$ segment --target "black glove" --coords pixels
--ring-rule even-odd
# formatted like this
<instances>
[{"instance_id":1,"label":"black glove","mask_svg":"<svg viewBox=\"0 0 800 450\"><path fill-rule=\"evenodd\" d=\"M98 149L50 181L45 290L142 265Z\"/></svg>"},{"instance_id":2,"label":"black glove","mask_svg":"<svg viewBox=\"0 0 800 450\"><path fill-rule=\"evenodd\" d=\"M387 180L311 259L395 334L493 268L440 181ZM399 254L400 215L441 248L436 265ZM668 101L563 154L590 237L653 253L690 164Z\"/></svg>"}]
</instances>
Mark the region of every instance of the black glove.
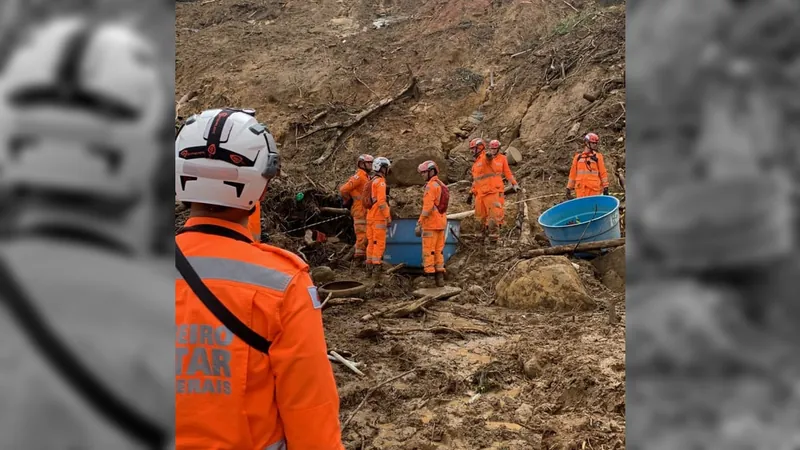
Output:
<instances>
[{"instance_id":1,"label":"black glove","mask_svg":"<svg viewBox=\"0 0 800 450\"><path fill-rule=\"evenodd\" d=\"M607 187L603 189L603 195L604 195L608 196L609 194L609 188Z\"/></svg>"},{"instance_id":2,"label":"black glove","mask_svg":"<svg viewBox=\"0 0 800 450\"><path fill-rule=\"evenodd\" d=\"M467 201L466 201L468 205L472 205L473 203L473 195L471 194L467 197Z\"/></svg>"},{"instance_id":3,"label":"black glove","mask_svg":"<svg viewBox=\"0 0 800 450\"><path fill-rule=\"evenodd\" d=\"M573 196L572 192L568 187L565 191L565 193L567 200L569 200L573 198Z\"/></svg>"}]
</instances>

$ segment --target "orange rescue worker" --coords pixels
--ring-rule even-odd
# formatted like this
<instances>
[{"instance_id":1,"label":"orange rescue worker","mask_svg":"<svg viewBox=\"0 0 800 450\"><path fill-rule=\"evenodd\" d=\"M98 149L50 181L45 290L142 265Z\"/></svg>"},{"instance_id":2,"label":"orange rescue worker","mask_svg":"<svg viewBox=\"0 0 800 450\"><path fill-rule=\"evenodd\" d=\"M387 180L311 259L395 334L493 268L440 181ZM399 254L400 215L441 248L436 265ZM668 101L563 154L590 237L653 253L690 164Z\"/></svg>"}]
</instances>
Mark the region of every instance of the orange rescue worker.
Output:
<instances>
[{"instance_id":1,"label":"orange rescue worker","mask_svg":"<svg viewBox=\"0 0 800 450\"><path fill-rule=\"evenodd\" d=\"M476 216L481 222L483 235L488 237L491 242L496 242L499 238L499 228L504 224L504 194L505 188L503 178L507 179L516 193L520 188L511 172L506 156L499 153L500 143L496 140L491 141L488 152L482 139L476 139L475 145L470 144L475 160L472 169L473 184L471 196L467 199L470 204L472 200L472 196L476 197L475 208Z\"/></svg>"},{"instance_id":2,"label":"orange rescue worker","mask_svg":"<svg viewBox=\"0 0 800 450\"><path fill-rule=\"evenodd\" d=\"M447 221L446 215L439 211L439 207L442 196L442 190L441 182L438 177L439 169L435 162L428 160L419 165L417 170L427 181L424 190L422 210L415 231L416 235L422 237L422 255L424 271L427 276L434 276L437 287L443 287L445 270L443 251L445 243L445 232Z\"/></svg>"},{"instance_id":3,"label":"orange rescue worker","mask_svg":"<svg viewBox=\"0 0 800 450\"><path fill-rule=\"evenodd\" d=\"M387 196L387 187L385 178L392 164L386 157L376 157L372 165L373 175L370 181L370 200L371 206L367 213L367 256L366 260L367 274L371 276L379 276L382 271L382 261L386 246L387 228L392 222Z\"/></svg>"},{"instance_id":4,"label":"orange rescue worker","mask_svg":"<svg viewBox=\"0 0 800 450\"><path fill-rule=\"evenodd\" d=\"M585 145L583 151L575 155L573 159L569 175L569 179L566 191L566 195L567 199L574 198L572 191L574 189L578 198L582 197L600 195L608 195L609 183L603 155L597 152L600 139L598 135L594 133L588 133L584 138Z\"/></svg>"},{"instance_id":5,"label":"orange rescue worker","mask_svg":"<svg viewBox=\"0 0 800 450\"><path fill-rule=\"evenodd\" d=\"M367 212L364 207L362 200L362 195L366 184L369 180L369 174L374 160L373 156L367 154L363 154L358 157L356 173L348 179L348 181L339 188L339 192L342 204L345 208L349 206L354 223L354 227L356 238L354 260L363 260L366 258L367 240Z\"/></svg>"},{"instance_id":6,"label":"orange rescue worker","mask_svg":"<svg viewBox=\"0 0 800 450\"><path fill-rule=\"evenodd\" d=\"M178 200L190 204L190 217L177 237L176 259L182 254L210 292L258 338L270 344L257 349L242 341L243 331L235 335L200 300L181 274L175 282L176 366L175 370L176 450L323 450L343 450L340 434L338 393L327 353L321 313L321 304L305 263L291 252L254 242L247 226L252 207L265 195L268 182L280 173L280 159L273 136L253 117L236 109L209 110L189 119L176 140L175 185Z\"/></svg>"},{"instance_id":7,"label":"orange rescue worker","mask_svg":"<svg viewBox=\"0 0 800 450\"><path fill-rule=\"evenodd\" d=\"M261 242L261 207L260 202L256 202L253 214L252 213L248 219L248 229L253 237L254 241Z\"/></svg>"}]
</instances>

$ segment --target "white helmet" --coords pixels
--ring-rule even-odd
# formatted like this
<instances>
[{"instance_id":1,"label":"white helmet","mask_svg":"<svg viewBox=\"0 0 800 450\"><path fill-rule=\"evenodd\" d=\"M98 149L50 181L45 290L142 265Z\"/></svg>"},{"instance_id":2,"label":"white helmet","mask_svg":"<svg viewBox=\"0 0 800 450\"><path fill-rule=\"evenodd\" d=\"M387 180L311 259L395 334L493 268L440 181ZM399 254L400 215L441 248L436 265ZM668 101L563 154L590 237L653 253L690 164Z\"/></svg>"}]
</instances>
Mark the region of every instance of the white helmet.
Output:
<instances>
[{"instance_id":1,"label":"white helmet","mask_svg":"<svg viewBox=\"0 0 800 450\"><path fill-rule=\"evenodd\" d=\"M273 136L247 111L235 109L214 109L205 111L188 119L176 138L175 147L176 156L175 165L176 174L175 183L176 200L184 202L193 202L249 210L253 208L263 194L269 180L277 176L280 170L280 158Z\"/></svg>"},{"instance_id":2,"label":"white helmet","mask_svg":"<svg viewBox=\"0 0 800 450\"><path fill-rule=\"evenodd\" d=\"M385 157L378 157L376 158L375 158L372 164L372 170L377 173L381 170L381 168L385 166L387 170L391 167L391 163L389 159Z\"/></svg>"},{"instance_id":3,"label":"white helmet","mask_svg":"<svg viewBox=\"0 0 800 450\"><path fill-rule=\"evenodd\" d=\"M159 145L169 105L168 93L157 64L155 47L133 29L117 23L92 23L82 17L58 18L31 31L29 40L21 45L9 59L0 78L0 172L0 190L23 189L46 193L65 193L114 201L124 204L137 204L144 197L153 196L152 177L160 162L159 155L163 150Z\"/></svg>"}]
</instances>

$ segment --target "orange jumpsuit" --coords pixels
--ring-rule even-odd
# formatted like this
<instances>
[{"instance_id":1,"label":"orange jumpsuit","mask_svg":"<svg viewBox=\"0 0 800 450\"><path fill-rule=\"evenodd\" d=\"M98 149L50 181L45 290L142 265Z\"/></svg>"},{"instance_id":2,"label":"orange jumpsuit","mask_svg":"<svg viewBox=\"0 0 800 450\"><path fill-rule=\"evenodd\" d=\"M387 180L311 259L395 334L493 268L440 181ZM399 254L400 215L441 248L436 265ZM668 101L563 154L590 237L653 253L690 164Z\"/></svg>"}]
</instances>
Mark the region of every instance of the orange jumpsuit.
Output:
<instances>
[{"instance_id":1,"label":"orange jumpsuit","mask_svg":"<svg viewBox=\"0 0 800 450\"><path fill-rule=\"evenodd\" d=\"M602 154L585 150L574 156L569 174L568 189L575 189L577 198L589 196L601 195L604 189L609 187L607 172Z\"/></svg>"},{"instance_id":2,"label":"orange jumpsuit","mask_svg":"<svg viewBox=\"0 0 800 450\"><path fill-rule=\"evenodd\" d=\"M443 251L445 243L445 233L447 221L446 215L439 212L437 208L441 197L442 189L437 176L433 176L427 183L424 190L422 211L418 222L422 231L422 256L424 269L424 273L431 274L445 271Z\"/></svg>"},{"instance_id":3,"label":"orange jumpsuit","mask_svg":"<svg viewBox=\"0 0 800 450\"><path fill-rule=\"evenodd\" d=\"M261 206L259 201L256 205L255 211L248 219L248 228L253 238L257 242L261 242Z\"/></svg>"},{"instance_id":4,"label":"orange jumpsuit","mask_svg":"<svg viewBox=\"0 0 800 450\"><path fill-rule=\"evenodd\" d=\"M504 194L505 189L503 177L509 181L512 186L518 185L511 171L506 156L501 154L496 155L490 160L484 151L474 163L472 169L473 184L472 191L475 198L475 215L480 220L483 227L493 231L497 230L504 223L504 205L505 201Z\"/></svg>"},{"instance_id":5,"label":"orange jumpsuit","mask_svg":"<svg viewBox=\"0 0 800 450\"><path fill-rule=\"evenodd\" d=\"M367 240L367 212L364 208L362 197L365 185L369 178L367 172L359 168L355 174L348 179L348 181L339 188L339 192L342 198L346 201L352 199L351 214L353 218L356 238L354 258L363 258L366 256Z\"/></svg>"},{"instance_id":6,"label":"orange jumpsuit","mask_svg":"<svg viewBox=\"0 0 800 450\"><path fill-rule=\"evenodd\" d=\"M331 366L328 360L319 299L305 263L292 253L263 244L243 242L219 236L191 232L177 236L177 243L195 270L214 294L241 320L272 343L268 356L252 348L230 333L200 301L180 275L175 283L175 398L176 450L286 450L343 450L340 434L338 393ZM248 230L240 225L212 218L190 218L186 227L203 224L219 225L247 236Z\"/></svg>"},{"instance_id":7,"label":"orange jumpsuit","mask_svg":"<svg viewBox=\"0 0 800 450\"><path fill-rule=\"evenodd\" d=\"M376 175L371 185L371 192L373 205L367 213L367 256L366 260L367 264L377 265L381 265L386 246L387 227L391 222L391 216L386 194L386 183L384 177L380 175Z\"/></svg>"}]
</instances>

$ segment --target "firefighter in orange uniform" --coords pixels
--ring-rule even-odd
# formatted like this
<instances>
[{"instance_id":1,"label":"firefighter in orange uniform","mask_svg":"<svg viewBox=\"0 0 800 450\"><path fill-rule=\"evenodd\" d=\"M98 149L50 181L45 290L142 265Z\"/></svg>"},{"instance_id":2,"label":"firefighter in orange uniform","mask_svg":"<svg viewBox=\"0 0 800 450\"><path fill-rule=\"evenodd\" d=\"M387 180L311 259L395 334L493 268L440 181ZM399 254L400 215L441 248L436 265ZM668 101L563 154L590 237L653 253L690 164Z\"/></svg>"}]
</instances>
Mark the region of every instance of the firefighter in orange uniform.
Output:
<instances>
[{"instance_id":1,"label":"firefighter in orange uniform","mask_svg":"<svg viewBox=\"0 0 800 450\"><path fill-rule=\"evenodd\" d=\"M598 135L594 133L589 133L584 138L585 145L583 151L575 155L572 162L566 194L567 200L574 197L572 192L573 188L578 198L582 197L600 195L608 195L609 183L603 155L597 152L600 139Z\"/></svg>"},{"instance_id":2,"label":"firefighter in orange uniform","mask_svg":"<svg viewBox=\"0 0 800 450\"><path fill-rule=\"evenodd\" d=\"M392 221L387 196L387 187L385 178L391 166L390 161L384 157L376 157L373 162L372 168L373 174L369 184L369 198L367 203L370 207L367 213L367 255L366 262L367 274L371 276L379 276L382 271L382 261L386 246L387 230Z\"/></svg>"},{"instance_id":3,"label":"firefighter in orange uniform","mask_svg":"<svg viewBox=\"0 0 800 450\"><path fill-rule=\"evenodd\" d=\"M473 184L471 196L467 199L470 204L474 195L476 216L481 222L483 235L488 238L491 243L496 243L499 238L499 230L504 222L504 197L505 187L503 178L507 179L516 193L520 188L511 171L505 155L499 154L500 142L496 140L491 141L488 152L482 139L474 139L470 144L475 160L472 169Z\"/></svg>"},{"instance_id":4,"label":"firefighter in orange uniform","mask_svg":"<svg viewBox=\"0 0 800 450\"><path fill-rule=\"evenodd\" d=\"M254 241L259 242L261 241L261 228L262 224L261 219L261 207L260 202L256 202L253 214L248 218L248 229L253 237Z\"/></svg>"},{"instance_id":5,"label":"firefighter in orange uniform","mask_svg":"<svg viewBox=\"0 0 800 450\"><path fill-rule=\"evenodd\" d=\"M362 200L362 195L366 184L369 180L369 173L371 170L374 159L371 155L363 154L358 157L357 164L357 172L347 180L348 181L339 188L339 194L341 198L343 206L350 207L351 215L353 218L356 238L354 260L363 260L366 258L367 240L367 212L364 207Z\"/></svg>"},{"instance_id":6,"label":"firefighter in orange uniform","mask_svg":"<svg viewBox=\"0 0 800 450\"><path fill-rule=\"evenodd\" d=\"M209 311L182 277L177 278L175 295L176 345L175 406L176 450L206 449L211 450L343 450L340 433L338 392L328 358L321 313L321 304L305 263L293 253L255 242L247 227L251 209L265 194L268 182L280 171L280 158L273 138L254 117L238 110L217 109L206 111L189 119L176 140L176 192L178 200L191 204L190 218L175 240L176 244L205 285L234 316L272 344L266 351L254 349L233 334ZM234 174L236 180L225 180L225 174ZM228 138L221 143L224 132Z\"/></svg>"},{"instance_id":7,"label":"firefighter in orange uniform","mask_svg":"<svg viewBox=\"0 0 800 450\"><path fill-rule=\"evenodd\" d=\"M447 221L446 215L440 211L439 205L442 200L443 187L438 177L439 169L434 161L426 161L419 165L417 170L427 181L424 190L422 210L415 231L416 235L422 237L422 256L425 275L434 277L437 287L443 287L445 270L443 251L445 243L445 232Z\"/></svg>"}]
</instances>

